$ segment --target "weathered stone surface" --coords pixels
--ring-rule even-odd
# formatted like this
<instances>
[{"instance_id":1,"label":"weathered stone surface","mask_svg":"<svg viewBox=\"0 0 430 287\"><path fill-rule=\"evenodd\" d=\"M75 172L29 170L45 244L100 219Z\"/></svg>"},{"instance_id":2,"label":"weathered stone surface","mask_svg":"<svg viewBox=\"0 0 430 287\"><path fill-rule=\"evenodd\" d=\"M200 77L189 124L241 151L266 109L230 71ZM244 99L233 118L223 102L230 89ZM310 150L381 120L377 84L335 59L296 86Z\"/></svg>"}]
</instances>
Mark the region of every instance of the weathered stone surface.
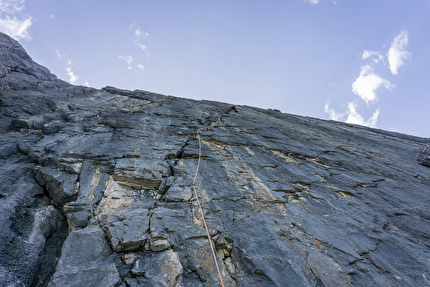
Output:
<instances>
[{"instance_id":1,"label":"weathered stone surface","mask_svg":"<svg viewBox=\"0 0 430 287\"><path fill-rule=\"evenodd\" d=\"M182 99L139 90L129 91L108 87L100 90L70 85L59 80L51 79L34 65L25 71L2 63L0 69L0 228L0 285L45 286L53 273L51 286L115 286L219 286L219 280L200 212L192 187L198 164L199 142L195 136L196 130L214 123L230 104ZM427 286L430 279L430 200L430 169L417 157L420 147L430 145L428 139L331 121L326 121L244 106L236 106L240 112L224 116L211 128L201 131L201 159L195 184L225 286ZM62 254L60 249L67 235Z\"/></svg>"},{"instance_id":2,"label":"weathered stone surface","mask_svg":"<svg viewBox=\"0 0 430 287\"><path fill-rule=\"evenodd\" d=\"M85 229L72 232L64 243L61 259L58 263L56 271L48 286L104 286L117 286L121 281L116 267L111 257L111 252L105 238L105 233L99 227L89 227Z\"/></svg>"},{"instance_id":3,"label":"weathered stone surface","mask_svg":"<svg viewBox=\"0 0 430 287\"><path fill-rule=\"evenodd\" d=\"M418 162L419 162L424 165L430 167L430 145L428 144L423 146L419 149L419 153L417 157Z\"/></svg>"},{"instance_id":4,"label":"weathered stone surface","mask_svg":"<svg viewBox=\"0 0 430 287\"><path fill-rule=\"evenodd\" d=\"M56 263L55 258L60 256L61 245L67 235L67 224L61 212L55 207L50 204L49 198L45 197L43 190L34 179L33 166L26 161L26 155L19 153L12 153L6 158L0 159L0 286L39 286L48 280L50 276L55 270ZM15 138L13 133L6 136L0 133L0 146L5 146L5 144L12 140L16 142L24 140L20 137Z\"/></svg>"},{"instance_id":5,"label":"weathered stone surface","mask_svg":"<svg viewBox=\"0 0 430 287\"><path fill-rule=\"evenodd\" d=\"M154 240L152 241L150 246L152 251L157 252L163 251L168 249L170 248L170 244L168 240L164 239L157 239L159 240Z\"/></svg>"},{"instance_id":6,"label":"weathered stone surface","mask_svg":"<svg viewBox=\"0 0 430 287\"><path fill-rule=\"evenodd\" d=\"M0 61L1 65L0 72L0 78L5 77L8 73L13 72L18 72L27 74L33 76L38 79L45 80L55 80L56 76L50 73L48 69L32 61L31 57L28 55L19 43L6 35L2 33L0 36Z\"/></svg>"},{"instance_id":7,"label":"weathered stone surface","mask_svg":"<svg viewBox=\"0 0 430 287\"><path fill-rule=\"evenodd\" d=\"M78 182L77 184L78 175L72 175L50 167L41 167L39 166L34 169L36 179L41 186L45 187L51 199L59 205L63 205L73 199L77 195L78 191Z\"/></svg>"},{"instance_id":8,"label":"weathered stone surface","mask_svg":"<svg viewBox=\"0 0 430 287\"><path fill-rule=\"evenodd\" d=\"M117 211L111 214L107 214L103 215L100 221L103 228L106 232L107 237L114 251L119 252L125 252L143 250L148 237L149 225L149 211L144 209L142 210L125 210Z\"/></svg>"},{"instance_id":9,"label":"weathered stone surface","mask_svg":"<svg viewBox=\"0 0 430 287\"><path fill-rule=\"evenodd\" d=\"M157 190L162 182L162 178L169 176L170 172L169 166L166 161L162 160L149 159L135 158L126 158L117 160L115 167L113 178L115 180L120 184L138 189L153 189Z\"/></svg>"},{"instance_id":10,"label":"weathered stone surface","mask_svg":"<svg viewBox=\"0 0 430 287\"><path fill-rule=\"evenodd\" d=\"M158 287L167 286L177 287L182 286L182 270L183 268L179 260L179 257L177 253L171 250L167 250L167 251L159 253L155 253L145 256L137 261L134 266L131 272L134 276L143 276L148 279L151 285L150 286Z\"/></svg>"},{"instance_id":11,"label":"weathered stone surface","mask_svg":"<svg viewBox=\"0 0 430 287\"><path fill-rule=\"evenodd\" d=\"M173 184L168 190L163 199L167 202L186 202L190 200L192 198L193 194L192 187L187 182L186 184L184 180L180 180L183 178L179 178L178 180L173 183Z\"/></svg>"}]
</instances>

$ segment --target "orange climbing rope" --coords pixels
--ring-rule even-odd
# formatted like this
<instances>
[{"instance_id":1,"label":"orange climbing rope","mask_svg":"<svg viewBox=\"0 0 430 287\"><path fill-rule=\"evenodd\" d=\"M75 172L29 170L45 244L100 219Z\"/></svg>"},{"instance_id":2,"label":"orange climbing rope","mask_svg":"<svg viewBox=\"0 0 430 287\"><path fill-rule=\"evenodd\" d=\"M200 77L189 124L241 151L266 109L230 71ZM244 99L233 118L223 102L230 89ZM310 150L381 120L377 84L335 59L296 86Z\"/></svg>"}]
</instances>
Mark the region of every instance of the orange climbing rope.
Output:
<instances>
[{"instance_id":1,"label":"orange climbing rope","mask_svg":"<svg viewBox=\"0 0 430 287\"><path fill-rule=\"evenodd\" d=\"M220 280L221 286L224 287L223 281L222 278L219 267L217 262L215 253L212 242L206 223L202 209L200 204L198 195L195 186L195 184L199 170L201 158L201 136L200 131L201 131L208 128L213 126L217 123L218 123L222 116L226 115L228 114L221 114L218 119L218 120L208 126L203 128L197 129L197 134L196 136L199 142L199 156L196 171L192 185L197 201L205 228L212 253Z\"/></svg>"}]
</instances>

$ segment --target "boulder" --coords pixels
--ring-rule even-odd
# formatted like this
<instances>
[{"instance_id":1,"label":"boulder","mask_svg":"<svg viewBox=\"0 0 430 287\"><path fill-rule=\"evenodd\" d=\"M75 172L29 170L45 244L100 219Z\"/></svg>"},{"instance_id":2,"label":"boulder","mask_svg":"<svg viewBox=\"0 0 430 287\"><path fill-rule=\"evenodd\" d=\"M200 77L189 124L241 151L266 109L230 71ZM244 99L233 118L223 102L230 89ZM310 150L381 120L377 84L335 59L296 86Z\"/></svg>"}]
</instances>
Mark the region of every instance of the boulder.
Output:
<instances>
[{"instance_id":1,"label":"boulder","mask_svg":"<svg viewBox=\"0 0 430 287\"><path fill-rule=\"evenodd\" d=\"M168 163L165 161L161 160L138 158L126 158L117 160L115 167L113 178L118 182L123 185L135 188L136 189L153 189L157 190L162 182L163 177L168 177L170 174L170 169Z\"/></svg>"},{"instance_id":2,"label":"boulder","mask_svg":"<svg viewBox=\"0 0 430 287\"><path fill-rule=\"evenodd\" d=\"M57 204L61 206L75 198L79 191L78 186L78 175L75 174L71 175L65 172L56 169L51 167L42 167L38 166L34 168L35 177L39 184L45 188L50 198Z\"/></svg>"},{"instance_id":3,"label":"boulder","mask_svg":"<svg viewBox=\"0 0 430 287\"><path fill-rule=\"evenodd\" d=\"M101 224L106 232L107 237L114 251L119 252L126 252L143 250L148 237L149 225L149 210L120 210L111 214L105 215L101 218Z\"/></svg>"},{"instance_id":4,"label":"boulder","mask_svg":"<svg viewBox=\"0 0 430 287\"><path fill-rule=\"evenodd\" d=\"M84 286L98 286L102 287L109 286L114 287L121 282L116 266L111 256L112 252L105 238L105 233L98 227L94 226L72 232L64 243L62 250L62 257L58 263L57 268L48 286L52 287L57 286L77 287Z\"/></svg>"},{"instance_id":5,"label":"boulder","mask_svg":"<svg viewBox=\"0 0 430 287\"><path fill-rule=\"evenodd\" d=\"M157 287L168 286L177 287L182 286L182 274L183 268L180 262L178 254L172 250L168 250L163 252L149 254L145 256L140 259L135 263L131 272L135 276L142 276L146 278L150 282L151 286Z\"/></svg>"}]
</instances>

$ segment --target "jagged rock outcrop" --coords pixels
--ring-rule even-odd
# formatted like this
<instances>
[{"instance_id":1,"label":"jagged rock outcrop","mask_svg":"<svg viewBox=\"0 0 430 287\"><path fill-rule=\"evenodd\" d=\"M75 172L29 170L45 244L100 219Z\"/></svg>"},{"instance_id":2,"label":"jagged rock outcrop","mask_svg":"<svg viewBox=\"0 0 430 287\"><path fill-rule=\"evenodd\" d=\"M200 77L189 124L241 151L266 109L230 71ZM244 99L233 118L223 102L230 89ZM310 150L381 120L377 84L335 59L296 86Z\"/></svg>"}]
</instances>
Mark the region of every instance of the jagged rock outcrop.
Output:
<instances>
[{"instance_id":1,"label":"jagged rock outcrop","mask_svg":"<svg viewBox=\"0 0 430 287\"><path fill-rule=\"evenodd\" d=\"M16 72L31 76L35 78L40 80L44 80L53 81L57 79L56 75L51 74L48 69L34 62L31 58L18 42L14 40L6 35L2 33L0 37L0 78L6 77L10 72ZM15 76L12 74L8 80L13 81ZM20 75L21 80L27 78Z\"/></svg>"},{"instance_id":2,"label":"jagged rock outcrop","mask_svg":"<svg viewBox=\"0 0 430 287\"><path fill-rule=\"evenodd\" d=\"M177 98L138 90L127 91L109 87L100 90L70 85L55 78L11 68L0 81L3 88L0 93L0 284L8 286L220 286L202 220L191 184L198 164L199 146L195 130L212 124L229 108L228 104ZM195 183L225 286L427 286L430 282L430 169L416 161L419 149L430 142L426 139L353 125L285 114L278 111L238 106L239 113L225 115L212 127L201 132L202 158L198 175ZM18 44L1 33L2 51L16 50L13 55L25 55L17 59L1 53L0 59L8 59L8 68L25 59L27 67L37 67Z\"/></svg>"},{"instance_id":3,"label":"jagged rock outcrop","mask_svg":"<svg viewBox=\"0 0 430 287\"><path fill-rule=\"evenodd\" d=\"M428 145L424 145L420 148L419 153L417 157L418 162L419 162L424 165L430 167L430 144L426 144Z\"/></svg>"}]
</instances>

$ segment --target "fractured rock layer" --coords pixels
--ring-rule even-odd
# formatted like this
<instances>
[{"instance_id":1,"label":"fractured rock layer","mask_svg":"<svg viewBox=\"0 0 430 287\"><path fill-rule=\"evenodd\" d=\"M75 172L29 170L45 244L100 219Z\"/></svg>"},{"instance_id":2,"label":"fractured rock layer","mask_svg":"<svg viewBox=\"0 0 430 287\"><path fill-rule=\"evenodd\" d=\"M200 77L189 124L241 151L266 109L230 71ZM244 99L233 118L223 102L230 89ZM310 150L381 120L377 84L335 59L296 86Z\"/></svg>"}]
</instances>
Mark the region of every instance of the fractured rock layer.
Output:
<instances>
[{"instance_id":1,"label":"fractured rock layer","mask_svg":"<svg viewBox=\"0 0 430 287\"><path fill-rule=\"evenodd\" d=\"M219 286L219 280L198 206L191 185L197 168L199 147L195 131L212 123L229 108L228 104L177 98L138 90L127 91L109 87L100 90L68 85L35 64L32 70L13 68L16 56L4 65L7 71L1 80L0 105L0 181L1 227L0 284L15 286ZM430 180L430 169L416 160L419 149L430 142L426 139L358 126L297 116L245 106L237 106L239 113L228 114L212 127L201 132L202 154L199 172L195 183L225 286L426 286L430 281ZM19 48L15 42L0 33L1 43L13 43L0 51Z\"/></svg>"}]
</instances>

